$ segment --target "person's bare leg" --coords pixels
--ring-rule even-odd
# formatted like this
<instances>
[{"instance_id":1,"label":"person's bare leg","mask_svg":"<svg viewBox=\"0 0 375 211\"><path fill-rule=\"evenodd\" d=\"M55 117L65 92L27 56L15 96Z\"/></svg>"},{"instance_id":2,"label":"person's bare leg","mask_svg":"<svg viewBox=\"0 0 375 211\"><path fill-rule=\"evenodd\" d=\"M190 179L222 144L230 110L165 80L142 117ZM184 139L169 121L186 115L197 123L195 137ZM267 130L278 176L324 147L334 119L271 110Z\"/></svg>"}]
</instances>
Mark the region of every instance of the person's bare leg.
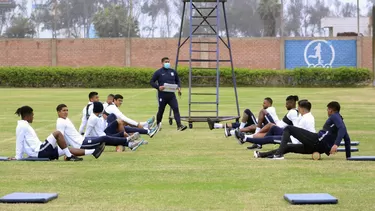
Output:
<instances>
[{"instance_id":1,"label":"person's bare leg","mask_svg":"<svg viewBox=\"0 0 375 211\"><path fill-rule=\"evenodd\" d=\"M264 122L265 118L265 113L263 108L259 113L258 118L258 122L257 126L258 128L262 128L262 123Z\"/></svg>"},{"instance_id":2,"label":"person's bare leg","mask_svg":"<svg viewBox=\"0 0 375 211\"><path fill-rule=\"evenodd\" d=\"M66 141L63 135L60 131L54 131L56 132L52 133L53 135L57 141L57 145L63 150L68 148ZM70 148L69 151L72 154L76 156L84 156L85 154L85 150L83 149ZM68 154L67 156L69 157Z\"/></svg>"},{"instance_id":3,"label":"person's bare leg","mask_svg":"<svg viewBox=\"0 0 375 211\"><path fill-rule=\"evenodd\" d=\"M243 128L238 131L242 132L246 132L244 133L249 132L255 132L257 125L250 125L250 126Z\"/></svg>"},{"instance_id":4,"label":"person's bare leg","mask_svg":"<svg viewBox=\"0 0 375 211\"><path fill-rule=\"evenodd\" d=\"M124 126L125 126L125 122L123 120L117 119L116 121L118 122L117 131L117 132L121 132L125 131Z\"/></svg>"},{"instance_id":5,"label":"person's bare leg","mask_svg":"<svg viewBox=\"0 0 375 211\"><path fill-rule=\"evenodd\" d=\"M274 125L275 127L275 124L271 123L269 123L262 128L261 129L258 133L262 133L266 134Z\"/></svg>"},{"instance_id":6,"label":"person's bare leg","mask_svg":"<svg viewBox=\"0 0 375 211\"><path fill-rule=\"evenodd\" d=\"M230 123L225 123L227 128L231 129L232 128L232 124Z\"/></svg>"}]
</instances>

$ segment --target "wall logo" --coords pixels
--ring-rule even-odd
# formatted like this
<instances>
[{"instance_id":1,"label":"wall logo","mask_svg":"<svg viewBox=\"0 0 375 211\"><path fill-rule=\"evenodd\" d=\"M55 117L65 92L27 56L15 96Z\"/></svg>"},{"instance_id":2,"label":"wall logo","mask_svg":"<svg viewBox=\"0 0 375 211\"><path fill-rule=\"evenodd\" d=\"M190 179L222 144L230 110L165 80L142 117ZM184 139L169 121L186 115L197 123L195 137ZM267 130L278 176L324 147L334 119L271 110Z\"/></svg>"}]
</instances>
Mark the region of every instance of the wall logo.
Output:
<instances>
[{"instance_id":1,"label":"wall logo","mask_svg":"<svg viewBox=\"0 0 375 211\"><path fill-rule=\"evenodd\" d=\"M308 66L309 67L320 67L331 68L333 63L335 60L335 50L331 42L324 40L313 40L307 44L304 50L304 58L305 62Z\"/></svg>"}]
</instances>

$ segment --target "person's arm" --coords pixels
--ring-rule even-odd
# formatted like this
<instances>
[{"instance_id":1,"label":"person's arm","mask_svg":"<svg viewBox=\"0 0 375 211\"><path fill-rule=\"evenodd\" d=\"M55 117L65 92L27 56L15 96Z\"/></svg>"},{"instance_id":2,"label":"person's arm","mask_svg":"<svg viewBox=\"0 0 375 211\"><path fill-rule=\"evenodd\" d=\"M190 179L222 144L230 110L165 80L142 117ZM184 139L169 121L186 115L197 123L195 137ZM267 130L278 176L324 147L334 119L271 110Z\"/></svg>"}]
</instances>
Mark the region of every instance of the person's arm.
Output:
<instances>
[{"instance_id":1,"label":"person's arm","mask_svg":"<svg viewBox=\"0 0 375 211\"><path fill-rule=\"evenodd\" d=\"M174 70L175 74L175 84L177 84L180 91L181 87L180 80L178 74L176 70Z\"/></svg>"},{"instance_id":2,"label":"person's arm","mask_svg":"<svg viewBox=\"0 0 375 211\"><path fill-rule=\"evenodd\" d=\"M154 88L158 90L159 90L159 86L160 85L156 84L156 82L159 78L159 71L156 71L153 75L150 81L150 85Z\"/></svg>"},{"instance_id":3,"label":"person's arm","mask_svg":"<svg viewBox=\"0 0 375 211\"><path fill-rule=\"evenodd\" d=\"M96 118L92 118L90 117L87 123L86 132L85 130L84 137L90 136L91 133L95 126L96 122Z\"/></svg>"},{"instance_id":4,"label":"person's arm","mask_svg":"<svg viewBox=\"0 0 375 211\"><path fill-rule=\"evenodd\" d=\"M330 117L334 125L337 127L338 131L337 133L337 137L331 150L331 154L332 154L336 153L338 146L340 146L341 141L347 133L347 131L344 123L341 117L338 116L340 115L334 115ZM346 154L350 153L350 145L349 148L345 147Z\"/></svg>"},{"instance_id":5,"label":"person's arm","mask_svg":"<svg viewBox=\"0 0 375 211\"><path fill-rule=\"evenodd\" d=\"M114 107L115 109L114 108L113 112L116 116L118 118L124 121L128 124L132 125L133 126L137 126L140 124L134 120L131 119L127 117L116 107Z\"/></svg>"},{"instance_id":6,"label":"person's arm","mask_svg":"<svg viewBox=\"0 0 375 211\"><path fill-rule=\"evenodd\" d=\"M25 129L23 128L18 131L17 130L16 139L16 150L15 159L19 160L23 158L23 143L25 139Z\"/></svg>"},{"instance_id":7,"label":"person's arm","mask_svg":"<svg viewBox=\"0 0 375 211\"><path fill-rule=\"evenodd\" d=\"M84 129L85 129L87 122L86 111L85 107L82 112L82 115L81 124L79 128L79 133L82 134L84 133Z\"/></svg>"}]
</instances>

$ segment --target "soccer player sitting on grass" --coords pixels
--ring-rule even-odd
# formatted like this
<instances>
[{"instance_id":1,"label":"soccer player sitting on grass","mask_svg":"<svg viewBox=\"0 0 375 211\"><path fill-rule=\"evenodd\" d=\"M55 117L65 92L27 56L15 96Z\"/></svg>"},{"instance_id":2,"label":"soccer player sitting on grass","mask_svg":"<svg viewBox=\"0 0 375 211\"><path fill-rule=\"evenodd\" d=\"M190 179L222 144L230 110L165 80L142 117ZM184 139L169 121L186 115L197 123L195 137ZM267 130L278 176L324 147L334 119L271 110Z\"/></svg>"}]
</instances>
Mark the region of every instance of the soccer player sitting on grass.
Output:
<instances>
[{"instance_id":1,"label":"soccer player sitting on grass","mask_svg":"<svg viewBox=\"0 0 375 211\"><path fill-rule=\"evenodd\" d=\"M144 143L142 141L136 142L135 140L139 138L139 134L135 134L127 138L121 137L102 136L96 137L82 137L76 129L74 125L68 117L68 108L65 104L61 104L57 106L56 110L58 114L58 118L56 122L56 129L63 134L65 139L69 145L76 148L87 149L94 148L99 145L103 143L110 146L117 146L121 145L123 146L127 146L134 151Z\"/></svg>"},{"instance_id":2,"label":"soccer player sitting on grass","mask_svg":"<svg viewBox=\"0 0 375 211\"><path fill-rule=\"evenodd\" d=\"M281 129L281 133L279 133L280 128L276 126L273 126L270 130L264 137L260 138L253 138L238 131L235 132L235 135L239 143L242 144L246 142L248 142L256 144L258 149L261 149L263 144L275 144L280 143L276 141L280 141L282 137L283 129ZM298 121L293 124L295 127L302 128L309 131L314 133L316 132L315 127L315 121L314 117L311 113L311 103L306 100L302 100L297 103L299 104L298 109L301 116L302 117L298 118ZM292 136L291 140L293 144L300 144L300 142ZM248 149L254 149L249 147L248 147Z\"/></svg>"},{"instance_id":3,"label":"soccer player sitting on grass","mask_svg":"<svg viewBox=\"0 0 375 211\"><path fill-rule=\"evenodd\" d=\"M99 97L97 92L90 92L88 96L89 97L89 101L87 105L82 109L82 115L81 124L79 128L79 133L83 135L84 134L84 130L86 126L87 122L88 119L91 114L93 109L92 104L93 102L97 102L99 101Z\"/></svg>"},{"instance_id":4,"label":"soccer player sitting on grass","mask_svg":"<svg viewBox=\"0 0 375 211\"><path fill-rule=\"evenodd\" d=\"M105 147L104 144L96 146L94 149L82 150L84 149L71 148L69 149L63 136L61 132L57 131L54 132L48 136L44 143L42 143L36 134L35 130L29 125L34 121L34 116L33 109L28 106L24 106L17 109L16 114L22 118L18 122L16 130L16 156L11 160L18 160L22 159L25 152L29 157L42 158L47 158L51 160L57 159L61 156L65 155L65 161L82 161L83 159L76 156L92 155L96 158L99 158Z\"/></svg>"},{"instance_id":5,"label":"soccer player sitting on grass","mask_svg":"<svg viewBox=\"0 0 375 211\"><path fill-rule=\"evenodd\" d=\"M258 116L258 120L256 119L254 115L250 110L251 109L245 109L241 122L242 123L237 123L237 122L229 124L225 123L225 124L216 123L210 119L209 118L207 119L208 123L210 129L217 129L224 128L225 136L227 137L233 135L234 135L235 129L239 128L240 133L241 132L255 132L260 130L263 126L268 124L269 123L274 123L279 120L279 119L276 113L276 109L272 106L273 102L274 101L270 98L268 97L264 99L263 103L263 107L260 111Z\"/></svg>"},{"instance_id":6,"label":"soccer player sitting on grass","mask_svg":"<svg viewBox=\"0 0 375 211\"><path fill-rule=\"evenodd\" d=\"M84 137L97 137L104 136L123 137L121 138L131 137L124 131L124 127L121 125L113 124L118 121L113 122L108 126L113 127L113 126L117 127L121 127L117 129L121 132L119 132L115 134L106 134L104 130L107 126L107 123L105 119L101 116L103 111L103 105L99 102L94 102L93 104L94 108L93 109L93 113L88 120L86 131ZM120 145L116 147L116 151L120 152L124 150L124 146ZM137 139L140 137L138 131L131 136L132 137L136 137ZM147 144L148 142L143 140L143 144ZM116 127L112 129L116 130Z\"/></svg>"},{"instance_id":7,"label":"soccer player sitting on grass","mask_svg":"<svg viewBox=\"0 0 375 211\"><path fill-rule=\"evenodd\" d=\"M114 103L114 95L113 94L109 94L107 97L107 99L105 103L103 103L104 111L109 105L113 105Z\"/></svg>"},{"instance_id":8,"label":"soccer player sitting on grass","mask_svg":"<svg viewBox=\"0 0 375 211\"><path fill-rule=\"evenodd\" d=\"M270 131L272 127L271 135L282 135L283 128L287 127L286 126L295 124L299 117L298 115L298 111L296 108L296 102L300 99L296 96L291 95L286 98L286 107L288 111L288 113L284 116L282 120L278 120L275 124L273 123L269 123L267 124L257 132L255 134L251 135L247 135L247 137L252 138L260 138L264 137L266 133ZM248 147L248 149L254 149L259 148L259 145L255 144L253 145Z\"/></svg>"},{"instance_id":9,"label":"soccer player sitting on grass","mask_svg":"<svg viewBox=\"0 0 375 211\"><path fill-rule=\"evenodd\" d=\"M312 154L315 152L322 154L324 153L328 155L335 154L340 143L342 139L344 139L346 155L346 158L351 157L350 142L350 138L346 128L345 124L341 115L340 114L340 109L341 107L339 103L335 101L331 101L327 106L328 118L323 127L318 133L314 133L298 127L292 126L287 126L284 130L281 141L280 146L277 150L273 150L268 152L260 152L254 151L254 157L256 158L260 157L265 158L269 157L275 159L284 159L284 154L291 153L308 154ZM291 135L303 144L289 144L291 141Z\"/></svg>"},{"instance_id":10,"label":"soccer player sitting on grass","mask_svg":"<svg viewBox=\"0 0 375 211\"><path fill-rule=\"evenodd\" d=\"M151 137L153 137L159 130L159 128L154 117L150 118L147 122L143 122L139 123L125 116L119 109L123 102L123 96L118 94L116 94L114 98L114 104L109 106L104 110L103 114L107 116L108 129L104 130L108 134L114 134L122 131L111 130L112 127L108 126L112 123L125 126L125 131L128 133L133 133L138 132L141 134L147 134ZM121 126L116 127L117 128Z\"/></svg>"}]
</instances>

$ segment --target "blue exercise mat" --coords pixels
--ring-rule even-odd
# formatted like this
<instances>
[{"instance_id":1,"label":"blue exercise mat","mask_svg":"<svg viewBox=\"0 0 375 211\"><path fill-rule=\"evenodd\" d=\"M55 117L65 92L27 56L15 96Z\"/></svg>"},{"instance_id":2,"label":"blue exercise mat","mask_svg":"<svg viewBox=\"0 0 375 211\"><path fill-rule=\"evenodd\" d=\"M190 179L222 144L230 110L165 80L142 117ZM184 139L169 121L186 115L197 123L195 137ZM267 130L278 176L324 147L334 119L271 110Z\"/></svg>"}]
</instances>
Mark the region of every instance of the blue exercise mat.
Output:
<instances>
[{"instance_id":1,"label":"blue exercise mat","mask_svg":"<svg viewBox=\"0 0 375 211\"><path fill-rule=\"evenodd\" d=\"M357 148L351 148L351 152L357 152L360 150ZM345 152L345 148L338 148L337 151L340 152Z\"/></svg>"},{"instance_id":2,"label":"blue exercise mat","mask_svg":"<svg viewBox=\"0 0 375 211\"><path fill-rule=\"evenodd\" d=\"M354 156L347 158L347 160L356 161L375 161L375 156Z\"/></svg>"},{"instance_id":3,"label":"blue exercise mat","mask_svg":"<svg viewBox=\"0 0 375 211\"><path fill-rule=\"evenodd\" d=\"M336 204L338 203L338 199L329 194L325 193L315 193L311 194L286 194L284 195L284 199L288 201L289 203L294 204Z\"/></svg>"},{"instance_id":4,"label":"blue exercise mat","mask_svg":"<svg viewBox=\"0 0 375 211\"><path fill-rule=\"evenodd\" d=\"M354 141L350 142L351 147L352 146L356 146L359 145L360 142L358 141ZM340 144L340 146L344 146L345 144L345 143L343 140Z\"/></svg>"},{"instance_id":5,"label":"blue exercise mat","mask_svg":"<svg viewBox=\"0 0 375 211\"><path fill-rule=\"evenodd\" d=\"M36 158L32 157L24 158L20 160L9 160L8 157L0 157L0 161L50 161L50 159L46 158Z\"/></svg>"},{"instance_id":6,"label":"blue exercise mat","mask_svg":"<svg viewBox=\"0 0 375 211\"><path fill-rule=\"evenodd\" d=\"M58 197L58 194L56 193L28 193L16 192L7 195L1 198L0 197L0 202L3 203L46 203Z\"/></svg>"},{"instance_id":7,"label":"blue exercise mat","mask_svg":"<svg viewBox=\"0 0 375 211\"><path fill-rule=\"evenodd\" d=\"M24 158L19 161L50 161L50 159L46 158L39 158L27 157L29 158Z\"/></svg>"}]
</instances>

